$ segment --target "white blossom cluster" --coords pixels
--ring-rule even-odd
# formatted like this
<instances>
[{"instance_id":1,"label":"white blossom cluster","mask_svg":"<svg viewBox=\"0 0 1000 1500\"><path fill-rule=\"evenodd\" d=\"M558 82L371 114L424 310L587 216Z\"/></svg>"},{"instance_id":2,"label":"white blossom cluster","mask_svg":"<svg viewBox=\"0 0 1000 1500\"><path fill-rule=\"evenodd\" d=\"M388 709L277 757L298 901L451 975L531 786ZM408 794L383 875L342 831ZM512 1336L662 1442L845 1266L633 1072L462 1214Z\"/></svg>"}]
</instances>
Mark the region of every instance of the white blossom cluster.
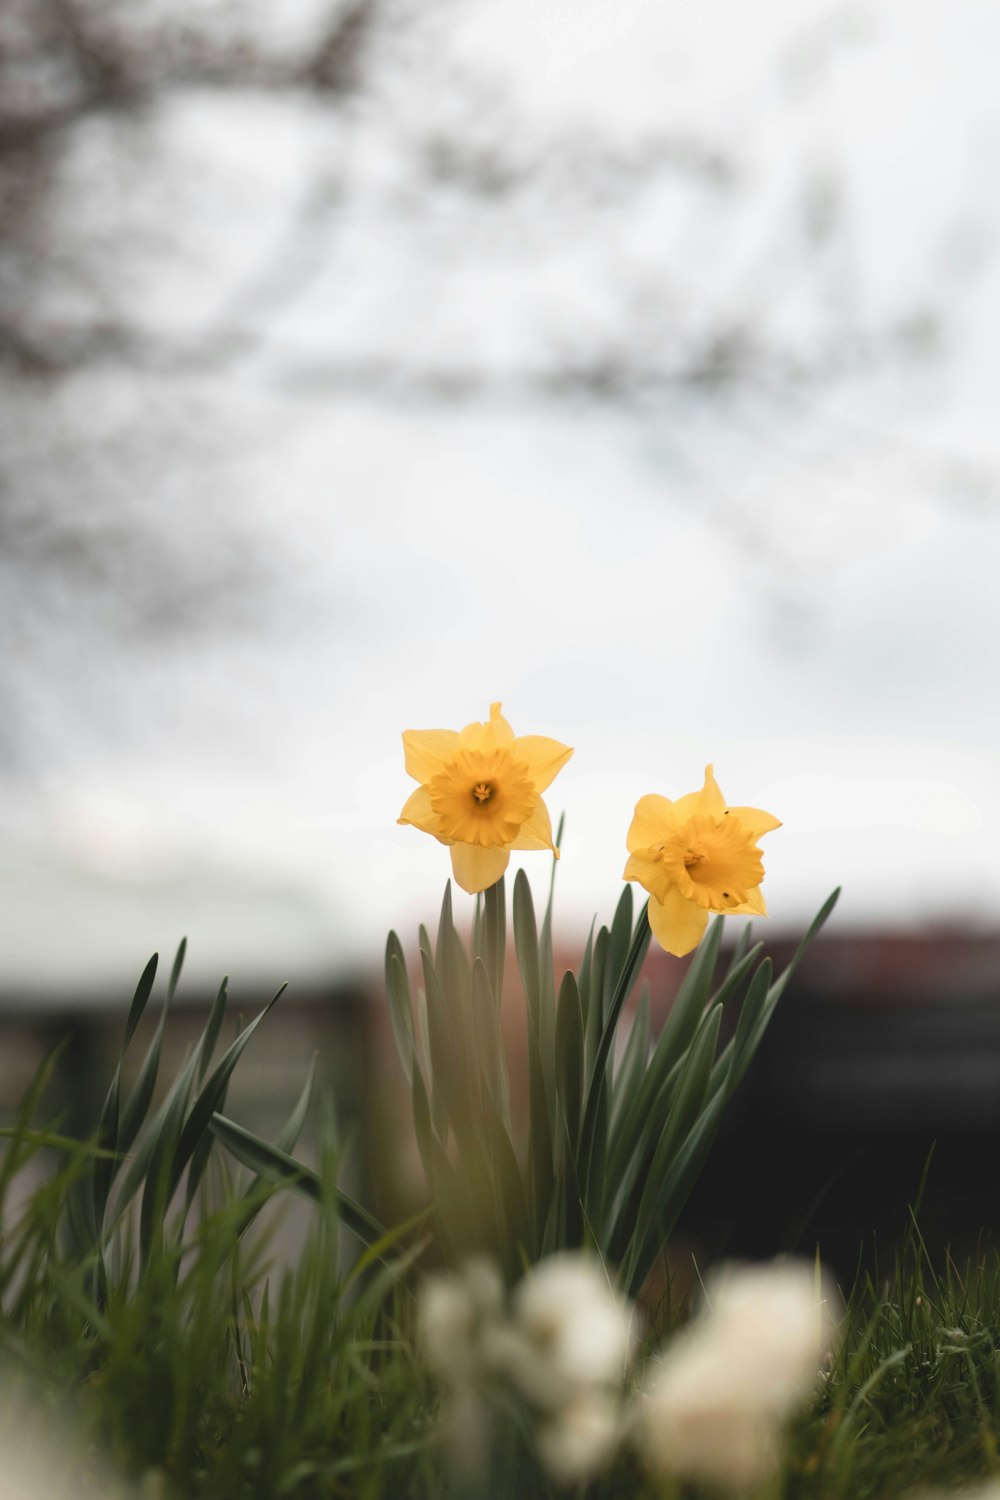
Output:
<instances>
[{"instance_id":1,"label":"white blossom cluster","mask_svg":"<svg viewBox=\"0 0 1000 1500\"><path fill-rule=\"evenodd\" d=\"M636 1441L649 1467L662 1474L702 1481L737 1494L754 1488L772 1478L780 1461L787 1422L814 1392L823 1360L832 1347L834 1328L832 1289L803 1262L726 1269L708 1286L705 1310L675 1337L647 1371L635 1427Z\"/></svg>"},{"instance_id":2,"label":"white blossom cluster","mask_svg":"<svg viewBox=\"0 0 1000 1500\"><path fill-rule=\"evenodd\" d=\"M529 1271L507 1301L498 1272L486 1261L471 1261L459 1273L435 1276L425 1283L420 1302L419 1337L428 1364L448 1388L447 1422L455 1460L468 1467L483 1461L490 1433L490 1390L512 1389L533 1414L539 1455L550 1476L561 1485L581 1482L604 1469L627 1434L652 1472L677 1479L701 1481L734 1494L750 1492L773 1477L779 1465L788 1421L811 1396L834 1337L833 1293L827 1283L803 1263L726 1268L709 1284L705 1308L641 1372L638 1393L626 1400L621 1391L634 1346L635 1312L616 1294L599 1264L586 1256L562 1252Z\"/></svg>"},{"instance_id":3,"label":"white blossom cluster","mask_svg":"<svg viewBox=\"0 0 1000 1500\"><path fill-rule=\"evenodd\" d=\"M557 1483L574 1484L598 1472L613 1454L624 1429L623 1381L633 1348L634 1311L613 1289L599 1263L582 1255L565 1253L552 1256L525 1275L507 1302L498 1273L487 1261L470 1261L461 1272L427 1279L420 1299L418 1333L427 1363L449 1388L446 1423L456 1461L469 1468L487 1441L489 1419L487 1401L490 1388L511 1389L535 1415L538 1450L546 1470Z\"/></svg>"}]
</instances>

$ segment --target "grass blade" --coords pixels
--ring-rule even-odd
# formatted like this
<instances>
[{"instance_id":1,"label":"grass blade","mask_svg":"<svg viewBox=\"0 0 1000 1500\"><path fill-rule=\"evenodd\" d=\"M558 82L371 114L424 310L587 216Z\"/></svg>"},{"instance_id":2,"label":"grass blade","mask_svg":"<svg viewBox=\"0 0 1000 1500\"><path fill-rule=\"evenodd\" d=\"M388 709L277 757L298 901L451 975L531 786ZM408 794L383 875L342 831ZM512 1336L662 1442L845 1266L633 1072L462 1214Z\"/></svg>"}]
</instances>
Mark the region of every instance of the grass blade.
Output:
<instances>
[{"instance_id":1,"label":"grass blade","mask_svg":"<svg viewBox=\"0 0 1000 1500\"><path fill-rule=\"evenodd\" d=\"M590 1180L596 1126L606 1091L605 1069L610 1054L619 1017L649 946L650 934L647 903L642 908L625 962L617 981L591 1070L581 1135L579 1158L582 1179L586 1182Z\"/></svg>"},{"instance_id":2,"label":"grass blade","mask_svg":"<svg viewBox=\"0 0 1000 1500\"><path fill-rule=\"evenodd\" d=\"M402 946L395 932L390 932L386 945L385 976L390 1019L396 1046L408 1083L412 1083L412 1076L414 1052L414 1034L412 1000L406 970Z\"/></svg>"},{"instance_id":3,"label":"grass blade","mask_svg":"<svg viewBox=\"0 0 1000 1500\"><path fill-rule=\"evenodd\" d=\"M566 971L560 987L556 1018L556 1074L559 1129L562 1140L572 1144L574 1151L579 1135L583 1080L583 1013L576 979L571 971Z\"/></svg>"},{"instance_id":4,"label":"grass blade","mask_svg":"<svg viewBox=\"0 0 1000 1500\"><path fill-rule=\"evenodd\" d=\"M257 1028L284 993L287 986L283 984L265 1008L244 1029L232 1044L202 1089L180 1133L172 1158L167 1181L167 1203L173 1194L182 1173L223 1098L233 1071ZM220 993L224 995L225 983Z\"/></svg>"},{"instance_id":5,"label":"grass blade","mask_svg":"<svg viewBox=\"0 0 1000 1500\"><path fill-rule=\"evenodd\" d=\"M235 1122L217 1113L210 1120L209 1128L235 1159L259 1174L277 1181L318 1202L324 1199L324 1186L318 1174L295 1160L288 1154L269 1144ZM336 1210L343 1223L367 1245L375 1244L389 1233L376 1218L339 1188L332 1189L328 1186L325 1191L332 1194Z\"/></svg>"}]
</instances>

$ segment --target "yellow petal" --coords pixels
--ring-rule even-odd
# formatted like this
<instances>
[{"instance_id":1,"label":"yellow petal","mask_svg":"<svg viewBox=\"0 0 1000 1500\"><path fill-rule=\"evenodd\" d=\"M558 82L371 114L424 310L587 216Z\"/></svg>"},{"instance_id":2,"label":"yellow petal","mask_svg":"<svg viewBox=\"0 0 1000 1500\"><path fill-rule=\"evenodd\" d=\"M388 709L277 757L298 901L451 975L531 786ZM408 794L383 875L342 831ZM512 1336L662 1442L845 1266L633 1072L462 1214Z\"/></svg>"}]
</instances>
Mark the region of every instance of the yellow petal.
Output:
<instances>
[{"instance_id":1,"label":"yellow petal","mask_svg":"<svg viewBox=\"0 0 1000 1500\"><path fill-rule=\"evenodd\" d=\"M674 825L673 804L667 797L656 794L647 794L640 798L636 805L633 819L626 840L627 849L631 852L648 848L661 841Z\"/></svg>"},{"instance_id":2,"label":"yellow petal","mask_svg":"<svg viewBox=\"0 0 1000 1500\"><path fill-rule=\"evenodd\" d=\"M696 948L704 933L708 919L708 912L682 896L676 888L672 888L662 902L651 896L648 908L649 922L654 935L665 950L675 956L683 956Z\"/></svg>"},{"instance_id":3,"label":"yellow petal","mask_svg":"<svg viewBox=\"0 0 1000 1500\"><path fill-rule=\"evenodd\" d=\"M662 861L651 856L645 851L639 850L629 856L622 879L638 881L656 900L663 900L670 888L672 883Z\"/></svg>"},{"instance_id":4,"label":"yellow petal","mask_svg":"<svg viewBox=\"0 0 1000 1500\"><path fill-rule=\"evenodd\" d=\"M738 818L742 826L750 832L755 840L764 834L781 826L781 821L770 814L759 809L748 807L730 807L728 810L730 815Z\"/></svg>"},{"instance_id":5,"label":"yellow petal","mask_svg":"<svg viewBox=\"0 0 1000 1500\"><path fill-rule=\"evenodd\" d=\"M526 763L529 769L530 778L538 792L544 791L573 754L573 749L551 738L535 735L516 737L511 750L516 760Z\"/></svg>"},{"instance_id":6,"label":"yellow petal","mask_svg":"<svg viewBox=\"0 0 1000 1500\"><path fill-rule=\"evenodd\" d=\"M748 892L747 900L731 909L734 914L741 914L767 916L767 911L761 886L757 886Z\"/></svg>"},{"instance_id":7,"label":"yellow petal","mask_svg":"<svg viewBox=\"0 0 1000 1500\"><path fill-rule=\"evenodd\" d=\"M674 809L677 819L685 821L693 816L702 815L720 817L726 812L726 803L714 777L713 767L710 763L705 769L704 785L698 792L687 794L676 800Z\"/></svg>"},{"instance_id":8,"label":"yellow petal","mask_svg":"<svg viewBox=\"0 0 1000 1500\"><path fill-rule=\"evenodd\" d=\"M401 824L409 824L440 838L440 819L433 809L427 787L421 786L414 791L405 804L397 820Z\"/></svg>"},{"instance_id":9,"label":"yellow petal","mask_svg":"<svg viewBox=\"0 0 1000 1500\"><path fill-rule=\"evenodd\" d=\"M508 848L490 848L464 843L456 843L451 846L452 869L456 883L469 894L476 894L495 884L505 872L509 861Z\"/></svg>"},{"instance_id":10,"label":"yellow petal","mask_svg":"<svg viewBox=\"0 0 1000 1500\"><path fill-rule=\"evenodd\" d=\"M430 781L455 754L459 744L459 734L454 730L406 730L402 735L407 773L418 781L425 784Z\"/></svg>"},{"instance_id":11,"label":"yellow petal","mask_svg":"<svg viewBox=\"0 0 1000 1500\"><path fill-rule=\"evenodd\" d=\"M493 729L496 744L511 744L514 739L513 731L509 723L501 713L502 703L496 702L490 704L490 725Z\"/></svg>"},{"instance_id":12,"label":"yellow petal","mask_svg":"<svg viewBox=\"0 0 1000 1500\"><path fill-rule=\"evenodd\" d=\"M529 818L522 824L516 837L507 847L516 850L552 850L558 858L558 853L553 843L551 823L548 811L543 801L539 799L537 806Z\"/></svg>"},{"instance_id":13,"label":"yellow petal","mask_svg":"<svg viewBox=\"0 0 1000 1500\"><path fill-rule=\"evenodd\" d=\"M463 728L459 735L461 749L487 752L503 745L513 746L514 736L511 727L501 712L502 704L494 701L490 707L490 719L486 722L474 721Z\"/></svg>"}]
</instances>

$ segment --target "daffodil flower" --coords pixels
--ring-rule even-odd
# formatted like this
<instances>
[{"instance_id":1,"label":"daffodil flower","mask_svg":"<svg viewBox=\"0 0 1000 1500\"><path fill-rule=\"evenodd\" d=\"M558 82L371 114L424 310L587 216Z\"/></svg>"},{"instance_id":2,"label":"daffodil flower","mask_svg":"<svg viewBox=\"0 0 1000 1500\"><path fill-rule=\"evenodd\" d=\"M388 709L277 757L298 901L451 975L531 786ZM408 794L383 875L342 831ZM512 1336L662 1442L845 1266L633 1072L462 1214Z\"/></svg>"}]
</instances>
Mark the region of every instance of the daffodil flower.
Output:
<instances>
[{"instance_id":1,"label":"daffodil flower","mask_svg":"<svg viewBox=\"0 0 1000 1500\"><path fill-rule=\"evenodd\" d=\"M703 788L674 801L653 793L639 799L627 838L629 856L622 878L639 882L650 894L648 912L651 931L667 952L680 957L694 949L705 932L709 912L767 915L760 887L764 874L758 838L781 825L779 819L754 807L728 807L708 765Z\"/></svg>"},{"instance_id":2,"label":"daffodil flower","mask_svg":"<svg viewBox=\"0 0 1000 1500\"><path fill-rule=\"evenodd\" d=\"M515 737L497 702L491 705L489 722L473 722L461 730L408 730L403 733L406 772L421 784L405 803L397 822L416 826L450 847L455 882L473 895L495 884L506 870L511 850L550 850L558 859L559 852L554 845L549 814L541 795L574 752L558 741L539 735Z\"/></svg>"}]
</instances>

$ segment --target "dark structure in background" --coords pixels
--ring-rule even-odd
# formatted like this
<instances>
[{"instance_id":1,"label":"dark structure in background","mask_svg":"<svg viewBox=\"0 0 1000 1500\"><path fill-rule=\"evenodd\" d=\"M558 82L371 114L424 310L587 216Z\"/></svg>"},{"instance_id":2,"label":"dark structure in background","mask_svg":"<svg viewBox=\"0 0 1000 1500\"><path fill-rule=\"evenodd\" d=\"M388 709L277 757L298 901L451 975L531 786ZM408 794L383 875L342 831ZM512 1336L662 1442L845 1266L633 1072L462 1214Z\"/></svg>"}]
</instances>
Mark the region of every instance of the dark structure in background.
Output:
<instances>
[{"instance_id":1,"label":"dark structure in background","mask_svg":"<svg viewBox=\"0 0 1000 1500\"><path fill-rule=\"evenodd\" d=\"M849 1285L861 1257L871 1266L876 1246L889 1255L907 1226L932 1151L919 1213L919 1228L933 1256L970 1251L982 1233L1000 1233L1000 937L953 933L927 937L877 935L819 940L776 1009L769 1034L729 1112L676 1232L677 1248L691 1248L701 1265L723 1257L759 1258L785 1252L820 1256ZM226 1112L270 1139L281 1129L316 1055L319 1090L332 1089L339 1119L356 1140L346 1165L352 1190L390 1214L414 1212L424 1192L418 1158L409 1143L409 1096L401 1082L381 990L358 984L287 994L272 1011L235 1072ZM62 1041L61 1063L51 1096L66 1129L91 1129L117 1057L127 1000L105 1009L29 1009L7 994L0 1004L0 1116L8 1123L33 1071L49 1048ZM161 1078L169 1082L200 1032L212 997L187 991L182 981L166 1036ZM646 970L657 1020L661 1022L684 969L662 954L652 954ZM271 997L235 996L221 1045ZM163 977L131 1052L134 1073L159 1010ZM792 944L769 945L779 970L791 959ZM307 1129L300 1147L309 1161L312 1139Z\"/></svg>"},{"instance_id":2,"label":"dark structure in background","mask_svg":"<svg viewBox=\"0 0 1000 1500\"><path fill-rule=\"evenodd\" d=\"M970 1250L981 1231L1000 1231L1000 937L953 934L923 937L898 936L845 937L817 942L777 1009L768 1037L724 1124L702 1179L688 1204L679 1232L707 1256L762 1257L785 1251L820 1255L848 1283L862 1253L870 1265L877 1245L890 1252L908 1223L930 1157L919 1213L919 1228L933 1255ZM791 957L791 946L771 948L779 968Z\"/></svg>"},{"instance_id":3,"label":"dark structure in background","mask_svg":"<svg viewBox=\"0 0 1000 1500\"><path fill-rule=\"evenodd\" d=\"M280 1131L304 1086L311 1066L317 1065L312 1124L319 1120L324 1095L335 1100L338 1118L347 1127L365 1115L371 1070L372 1000L361 984L347 980L322 987L299 986L284 994L266 1018L233 1075L224 1112L270 1140ZM83 1006L53 997L43 1005L0 990L0 1124L13 1123L33 1075L49 1055L56 1064L35 1124L58 1118L63 1132L86 1137L94 1130L119 1055L130 994L124 993L111 1004ZM185 986L183 975L165 1027L156 1098L170 1086L200 1038L214 997L197 986ZM128 1050L124 1078L126 1096L132 1088L160 1017L169 964L161 967L151 999ZM217 1061L242 1027L264 1008L272 994L233 993L215 1051ZM303 1159L313 1160L314 1137L311 1125L301 1137ZM356 1179L364 1164L357 1150L348 1167Z\"/></svg>"}]
</instances>

